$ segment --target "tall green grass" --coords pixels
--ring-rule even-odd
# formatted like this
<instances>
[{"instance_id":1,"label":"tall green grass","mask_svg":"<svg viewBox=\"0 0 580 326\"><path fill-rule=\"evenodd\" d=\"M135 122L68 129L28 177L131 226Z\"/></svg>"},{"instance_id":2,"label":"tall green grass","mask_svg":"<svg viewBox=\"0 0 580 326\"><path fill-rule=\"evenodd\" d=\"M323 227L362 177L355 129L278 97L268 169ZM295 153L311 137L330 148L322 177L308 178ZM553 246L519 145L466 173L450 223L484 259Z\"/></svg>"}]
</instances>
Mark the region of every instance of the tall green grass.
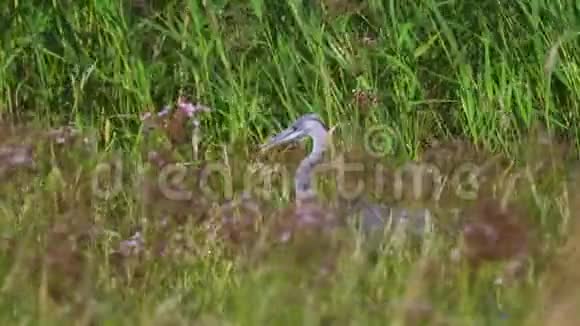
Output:
<instances>
[{"instance_id":1,"label":"tall green grass","mask_svg":"<svg viewBox=\"0 0 580 326\"><path fill-rule=\"evenodd\" d=\"M406 144L404 151L414 153L422 142L429 138L450 135L463 136L490 147L505 149L534 123L541 122L577 143L578 118L576 77L577 15L573 2L532 1L526 4L499 3L494 1L475 3L421 1L411 4L371 1L357 11L346 10L330 15L333 8L350 1L327 1L326 11L318 1L304 3L292 1L278 3L225 1L202 3L195 1L169 1L161 5L143 1L144 9L140 9L138 1L50 2L7 1L2 12L1 112L20 115L27 113L53 119L82 121L102 127L108 119L120 131L115 137L130 141L139 112L149 107L159 108L178 93L190 95L218 111L207 122L208 137L226 140L242 138L252 141L261 139L278 119L287 120L305 112L318 112L332 125L339 122L388 124L401 129L396 141ZM379 104L370 114L371 120L364 120L349 101L355 88L367 88L379 95Z\"/></svg>"}]
</instances>

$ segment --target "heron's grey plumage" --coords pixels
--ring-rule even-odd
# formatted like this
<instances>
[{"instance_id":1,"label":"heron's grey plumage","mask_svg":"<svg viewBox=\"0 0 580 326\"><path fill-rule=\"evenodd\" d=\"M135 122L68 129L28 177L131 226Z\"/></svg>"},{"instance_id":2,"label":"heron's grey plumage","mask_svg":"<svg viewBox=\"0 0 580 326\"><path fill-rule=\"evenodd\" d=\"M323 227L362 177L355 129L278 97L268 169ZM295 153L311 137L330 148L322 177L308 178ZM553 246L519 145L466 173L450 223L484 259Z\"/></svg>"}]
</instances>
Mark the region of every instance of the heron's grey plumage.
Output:
<instances>
[{"instance_id":1,"label":"heron's grey plumage","mask_svg":"<svg viewBox=\"0 0 580 326\"><path fill-rule=\"evenodd\" d=\"M302 160L298 167L294 178L296 197L298 201L308 198L316 197L311 185L312 181L312 170L322 161L324 153L328 146L328 130L318 115L310 113L302 116L286 129L281 132L262 145L262 150L266 150L272 147L310 137L313 142L313 148L310 154ZM424 231L429 218L429 211L424 209L415 212L410 210L369 203L363 199L357 199L347 205L347 215L359 215L361 219L360 226L366 234L375 230L383 230L386 226L397 227L403 224L416 234Z\"/></svg>"}]
</instances>

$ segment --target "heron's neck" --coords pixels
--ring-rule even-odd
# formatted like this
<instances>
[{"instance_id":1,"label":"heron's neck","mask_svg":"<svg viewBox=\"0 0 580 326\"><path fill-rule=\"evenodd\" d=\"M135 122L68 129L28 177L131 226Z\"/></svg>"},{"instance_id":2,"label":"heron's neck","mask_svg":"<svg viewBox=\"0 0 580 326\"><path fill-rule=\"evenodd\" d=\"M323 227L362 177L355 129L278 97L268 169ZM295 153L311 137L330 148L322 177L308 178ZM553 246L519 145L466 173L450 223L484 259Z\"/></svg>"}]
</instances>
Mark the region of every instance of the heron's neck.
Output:
<instances>
[{"instance_id":1,"label":"heron's neck","mask_svg":"<svg viewBox=\"0 0 580 326\"><path fill-rule=\"evenodd\" d=\"M299 201L312 198L315 196L314 191L311 186L312 178L312 173L317 164L321 162L327 146L326 139L327 141L327 132L321 125L319 128L315 128L311 131L310 136L313 141L313 148L311 153L304 159L300 163L296 171L295 178L295 183L296 199Z\"/></svg>"}]
</instances>

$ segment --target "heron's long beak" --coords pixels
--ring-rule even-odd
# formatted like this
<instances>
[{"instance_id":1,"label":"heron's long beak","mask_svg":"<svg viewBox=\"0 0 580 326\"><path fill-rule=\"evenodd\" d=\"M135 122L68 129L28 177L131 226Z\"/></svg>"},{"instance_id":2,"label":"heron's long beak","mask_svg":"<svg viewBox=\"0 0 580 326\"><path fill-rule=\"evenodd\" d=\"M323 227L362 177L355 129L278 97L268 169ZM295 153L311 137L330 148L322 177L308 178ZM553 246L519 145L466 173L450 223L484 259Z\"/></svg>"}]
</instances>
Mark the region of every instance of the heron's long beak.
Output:
<instances>
[{"instance_id":1,"label":"heron's long beak","mask_svg":"<svg viewBox=\"0 0 580 326\"><path fill-rule=\"evenodd\" d=\"M273 147L291 142L300 139L304 137L304 132L300 130L296 130L293 128L288 128L275 136L271 138L265 143L260 146L260 149L262 152L270 149Z\"/></svg>"}]
</instances>

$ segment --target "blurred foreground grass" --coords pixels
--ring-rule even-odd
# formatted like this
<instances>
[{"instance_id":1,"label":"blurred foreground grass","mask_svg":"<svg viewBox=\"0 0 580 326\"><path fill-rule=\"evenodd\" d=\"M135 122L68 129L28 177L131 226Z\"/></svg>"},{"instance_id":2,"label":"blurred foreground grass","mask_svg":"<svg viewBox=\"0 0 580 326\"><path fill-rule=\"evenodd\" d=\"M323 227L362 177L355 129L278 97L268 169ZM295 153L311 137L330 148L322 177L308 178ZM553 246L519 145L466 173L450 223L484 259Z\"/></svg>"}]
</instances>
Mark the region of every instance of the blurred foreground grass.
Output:
<instances>
[{"instance_id":1,"label":"blurred foreground grass","mask_svg":"<svg viewBox=\"0 0 580 326\"><path fill-rule=\"evenodd\" d=\"M311 1L307 2L175 1L102 1L7 1L0 6L0 195L0 321L4 324L239 324L442 324L577 325L580 281L574 272L578 267L577 185L580 112L577 27L580 8L573 1L479 2ZM288 193L275 178L276 189L257 203L242 201L242 214L257 214L250 205L259 205L257 224L222 224L227 200L241 198L247 171L264 171L277 164L291 173L305 152L305 147L259 156L254 146L304 112L316 112L334 128L332 159L344 152L348 160L365 163L366 171L352 176L367 181L366 193L382 202L430 207L438 229L424 242L387 241L380 248L367 246L363 239L348 230L331 239L320 236L281 246L267 238L270 222L287 218L279 209L288 204ZM447 179L439 198L393 198L391 178L378 194L376 164L384 165L386 175L411 159L434 164ZM196 182L203 167L216 164L233 173L232 198L223 194L229 187L218 178L209 181L221 195L214 199L196 190L189 201L167 200L157 190L160 170L171 162L187 162L187 182ZM212 108L199 116L199 148L192 154L190 121L174 116L165 129L145 133L140 116L173 105L180 94ZM452 179L466 163L484 166L474 199L458 198ZM332 200L337 191L332 172L319 178L324 197ZM119 180L118 191L105 198L95 191L96 171L105 190ZM499 202L505 199L514 207L501 211ZM457 225L470 217L470 231ZM114 167L111 175L101 168ZM260 183L260 174L249 179Z\"/></svg>"}]
</instances>

